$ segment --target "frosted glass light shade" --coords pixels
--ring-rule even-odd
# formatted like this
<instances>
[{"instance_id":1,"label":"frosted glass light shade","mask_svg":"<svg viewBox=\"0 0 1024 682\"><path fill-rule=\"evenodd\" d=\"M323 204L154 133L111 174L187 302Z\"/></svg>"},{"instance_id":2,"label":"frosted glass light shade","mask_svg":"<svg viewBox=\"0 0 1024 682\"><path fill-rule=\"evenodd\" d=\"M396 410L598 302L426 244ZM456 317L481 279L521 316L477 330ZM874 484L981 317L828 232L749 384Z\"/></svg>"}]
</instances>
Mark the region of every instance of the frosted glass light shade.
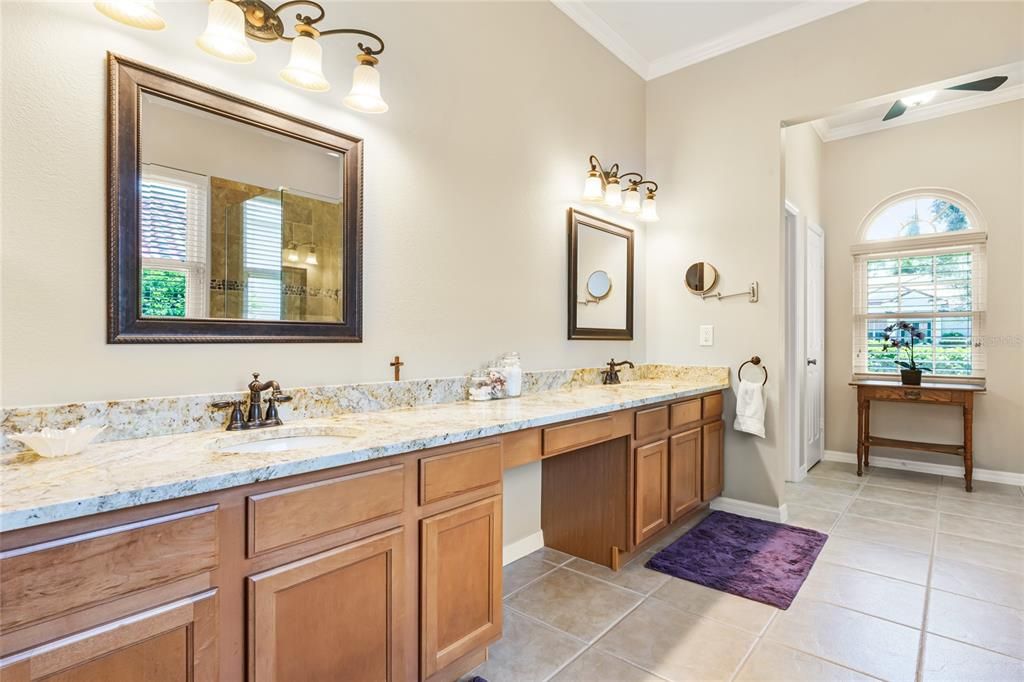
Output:
<instances>
[{"instance_id":1,"label":"frosted glass light shade","mask_svg":"<svg viewBox=\"0 0 1024 682\"><path fill-rule=\"evenodd\" d=\"M309 265L318 265L318 261L316 253L315 246L310 246L308 254L304 262Z\"/></svg>"},{"instance_id":2,"label":"frosted glass light shade","mask_svg":"<svg viewBox=\"0 0 1024 682\"><path fill-rule=\"evenodd\" d=\"M95 8L107 17L126 25L136 28L147 30L163 30L166 25L164 20L157 11L153 0L97 0L94 4Z\"/></svg>"},{"instance_id":3,"label":"frosted glass light shade","mask_svg":"<svg viewBox=\"0 0 1024 682\"><path fill-rule=\"evenodd\" d=\"M656 222L660 219L657 213L656 206L656 201L650 193L643 201L639 219L644 222Z\"/></svg>"},{"instance_id":4,"label":"frosted glass light shade","mask_svg":"<svg viewBox=\"0 0 1024 682\"><path fill-rule=\"evenodd\" d=\"M299 261L299 256L297 250L296 244L293 242L289 242L286 249L284 250L284 254L286 261L295 263Z\"/></svg>"},{"instance_id":5,"label":"frosted glass light shade","mask_svg":"<svg viewBox=\"0 0 1024 682\"><path fill-rule=\"evenodd\" d=\"M354 70L352 87L347 96L343 99L343 103L351 109L365 113L383 113L388 111L388 106L381 96L380 91L380 75L374 66L361 62Z\"/></svg>"},{"instance_id":6,"label":"frosted glass light shade","mask_svg":"<svg viewBox=\"0 0 1024 682\"><path fill-rule=\"evenodd\" d=\"M595 202L603 200L603 195L602 181L600 175L596 173L589 174L585 182L582 200Z\"/></svg>"},{"instance_id":7,"label":"frosted glass light shade","mask_svg":"<svg viewBox=\"0 0 1024 682\"><path fill-rule=\"evenodd\" d=\"M622 205L622 197L621 186L617 178L613 178L608 181L605 191L604 200L605 205L612 207L618 207Z\"/></svg>"},{"instance_id":8,"label":"frosted glass light shade","mask_svg":"<svg viewBox=\"0 0 1024 682\"><path fill-rule=\"evenodd\" d=\"M625 190L622 208L623 212L630 214L638 214L641 210L641 199L639 191L635 187Z\"/></svg>"},{"instance_id":9,"label":"frosted glass light shade","mask_svg":"<svg viewBox=\"0 0 1024 682\"><path fill-rule=\"evenodd\" d=\"M212 0L209 6L207 28L196 40L196 45L209 54L234 63L249 63L255 61L256 55L249 46L245 34L245 15L240 7L229 0Z\"/></svg>"},{"instance_id":10,"label":"frosted glass light shade","mask_svg":"<svg viewBox=\"0 0 1024 682\"><path fill-rule=\"evenodd\" d=\"M289 62L285 68L280 71L281 78L290 84L303 89L316 92L326 92L331 88L322 71L322 48L314 38L304 35L299 35L292 42Z\"/></svg>"}]
</instances>

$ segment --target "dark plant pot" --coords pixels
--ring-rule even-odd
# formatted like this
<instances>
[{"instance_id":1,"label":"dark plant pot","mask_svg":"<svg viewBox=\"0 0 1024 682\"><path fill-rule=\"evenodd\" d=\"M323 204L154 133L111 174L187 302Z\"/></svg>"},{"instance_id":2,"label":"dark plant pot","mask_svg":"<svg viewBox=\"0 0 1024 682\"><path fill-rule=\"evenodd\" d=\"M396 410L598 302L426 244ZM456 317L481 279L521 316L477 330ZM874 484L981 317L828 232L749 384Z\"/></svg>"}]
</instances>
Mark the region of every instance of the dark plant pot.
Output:
<instances>
[{"instance_id":1,"label":"dark plant pot","mask_svg":"<svg viewBox=\"0 0 1024 682\"><path fill-rule=\"evenodd\" d=\"M901 369L901 381L903 385L916 386L920 386L922 379L922 370Z\"/></svg>"}]
</instances>

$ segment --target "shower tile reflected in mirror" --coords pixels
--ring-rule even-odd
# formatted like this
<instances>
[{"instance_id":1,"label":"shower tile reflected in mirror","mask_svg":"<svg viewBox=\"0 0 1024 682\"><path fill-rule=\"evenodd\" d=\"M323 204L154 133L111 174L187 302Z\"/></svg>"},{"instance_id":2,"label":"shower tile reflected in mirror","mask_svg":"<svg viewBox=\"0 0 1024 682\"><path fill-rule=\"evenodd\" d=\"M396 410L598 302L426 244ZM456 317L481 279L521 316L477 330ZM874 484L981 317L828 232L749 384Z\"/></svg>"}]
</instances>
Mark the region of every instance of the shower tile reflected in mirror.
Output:
<instances>
[{"instance_id":1,"label":"shower tile reflected in mirror","mask_svg":"<svg viewBox=\"0 0 1024 682\"><path fill-rule=\"evenodd\" d=\"M149 93L141 94L140 253L140 314L149 319L203 319L330 322L343 322L343 157L337 152Z\"/></svg>"}]
</instances>

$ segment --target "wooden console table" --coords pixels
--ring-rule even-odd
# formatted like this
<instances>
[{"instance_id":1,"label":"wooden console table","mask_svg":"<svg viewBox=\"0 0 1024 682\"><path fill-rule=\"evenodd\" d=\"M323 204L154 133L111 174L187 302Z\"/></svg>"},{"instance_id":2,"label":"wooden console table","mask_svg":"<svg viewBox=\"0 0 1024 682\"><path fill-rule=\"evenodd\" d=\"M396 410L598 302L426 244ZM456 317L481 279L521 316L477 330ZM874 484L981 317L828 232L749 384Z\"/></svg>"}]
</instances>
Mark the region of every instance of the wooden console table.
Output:
<instances>
[{"instance_id":1,"label":"wooden console table","mask_svg":"<svg viewBox=\"0 0 1024 682\"><path fill-rule=\"evenodd\" d=\"M871 446L909 449L961 456L964 461L965 490L972 492L973 456L973 414L974 394L986 391L984 386L965 384L942 384L926 383L919 386L906 386L896 382L872 380L850 381L857 389L858 418L857 475L862 476L863 467L869 466L869 454ZM961 406L963 418L963 444L938 444L925 442L901 440L872 436L870 432L870 401L884 401L917 404Z\"/></svg>"}]
</instances>

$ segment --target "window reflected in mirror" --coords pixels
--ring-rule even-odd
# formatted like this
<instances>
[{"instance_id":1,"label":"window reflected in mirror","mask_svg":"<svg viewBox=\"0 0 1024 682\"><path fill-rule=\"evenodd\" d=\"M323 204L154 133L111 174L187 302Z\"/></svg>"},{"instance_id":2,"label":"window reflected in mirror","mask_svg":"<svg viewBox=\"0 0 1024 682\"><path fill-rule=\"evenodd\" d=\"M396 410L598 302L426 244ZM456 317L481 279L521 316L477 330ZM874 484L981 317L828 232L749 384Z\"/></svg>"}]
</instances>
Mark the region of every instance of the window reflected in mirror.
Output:
<instances>
[{"instance_id":1,"label":"window reflected in mirror","mask_svg":"<svg viewBox=\"0 0 1024 682\"><path fill-rule=\"evenodd\" d=\"M144 318L341 322L345 320L343 301L343 153L145 92L140 95L140 175L139 230L140 314Z\"/></svg>"}]
</instances>

